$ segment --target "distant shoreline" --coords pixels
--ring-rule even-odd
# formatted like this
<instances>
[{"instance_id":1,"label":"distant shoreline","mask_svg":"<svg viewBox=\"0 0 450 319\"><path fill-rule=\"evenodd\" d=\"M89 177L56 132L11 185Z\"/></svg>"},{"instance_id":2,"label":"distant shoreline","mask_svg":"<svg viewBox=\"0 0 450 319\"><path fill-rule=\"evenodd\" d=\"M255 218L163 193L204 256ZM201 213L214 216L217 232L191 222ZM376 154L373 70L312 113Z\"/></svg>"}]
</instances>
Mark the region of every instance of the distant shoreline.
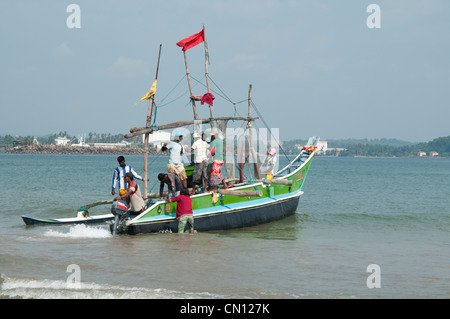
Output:
<instances>
[{"instance_id":1,"label":"distant shoreline","mask_svg":"<svg viewBox=\"0 0 450 319\"><path fill-rule=\"evenodd\" d=\"M43 144L41 145L21 145L1 151L2 153L17 154L70 154L74 155L78 154L105 155L117 154L126 155L144 155L144 147L91 147L73 146L51 145ZM335 157L374 158L420 158L422 157L409 155L410 156L384 156L362 155L334 156L336 155L318 155L321 157ZM162 152L155 147L149 147L148 152L149 155L167 155L167 153ZM424 156L421 158L449 158L445 156ZM289 154L287 155L294 156L298 154Z\"/></svg>"},{"instance_id":2,"label":"distant shoreline","mask_svg":"<svg viewBox=\"0 0 450 319\"><path fill-rule=\"evenodd\" d=\"M50 145L20 145L6 150L5 149L4 153L16 154L112 154L135 155L144 155L144 148L134 147L90 147L72 146ZM148 149L150 155L163 155L162 151L157 151L157 149L153 147Z\"/></svg>"}]
</instances>

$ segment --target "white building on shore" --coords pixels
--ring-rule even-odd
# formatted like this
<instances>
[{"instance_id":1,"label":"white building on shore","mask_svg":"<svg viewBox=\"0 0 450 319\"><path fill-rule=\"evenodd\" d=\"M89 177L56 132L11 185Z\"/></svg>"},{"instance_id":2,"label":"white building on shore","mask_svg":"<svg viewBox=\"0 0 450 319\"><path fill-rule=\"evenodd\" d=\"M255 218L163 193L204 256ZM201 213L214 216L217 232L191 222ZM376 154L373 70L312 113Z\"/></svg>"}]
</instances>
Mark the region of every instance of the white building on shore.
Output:
<instances>
[{"instance_id":1,"label":"white building on shore","mask_svg":"<svg viewBox=\"0 0 450 319\"><path fill-rule=\"evenodd\" d=\"M111 148L120 147L128 147L132 145L133 144L126 141L123 141L119 143L93 143L93 147Z\"/></svg>"},{"instance_id":2,"label":"white building on shore","mask_svg":"<svg viewBox=\"0 0 450 319\"><path fill-rule=\"evenodd\" d=\"M85 138L84 140L83 136L80 136L78 139L78 144L71 144L71 146L87 147L90 147L90 145L85 143Z\"/></svg>"},{"instance_id":3,"label":"white building on shore","mask_svg":"<svg viewBox=\"0 0 450 319\"><path fill-rule=\"evenodd\" d=\"M322 155L326 154L327 150L328 150L328 146L327 141L319 141L317 145L317 153L318 155Z\"/></svg>"},{"instance_id":4,"label":"white building on shore","mask_svg":"<svg viewBox=\"0 0 450 319\"><path fill-rule=\"evenodd\" d=\"M55 144L57 145L66 146L70 144L70 140L67 137L63 136L65 137L59 137L55 139Z\"/></svg>"},{"instance_id":5,"label":"white building on shore","mask_svg":"<svg viewBox=\"0 0 450 319\"><path fill-rule=\"evenodd\" d=\"M149 144L157 147L161 147L162 145L163 144L171 141L171 133L169 132L162 131L158 131L151 134L149 134ZM142 140L144 143L145 134L143 134L142 136Z\"/></svg>"}]
</instances>

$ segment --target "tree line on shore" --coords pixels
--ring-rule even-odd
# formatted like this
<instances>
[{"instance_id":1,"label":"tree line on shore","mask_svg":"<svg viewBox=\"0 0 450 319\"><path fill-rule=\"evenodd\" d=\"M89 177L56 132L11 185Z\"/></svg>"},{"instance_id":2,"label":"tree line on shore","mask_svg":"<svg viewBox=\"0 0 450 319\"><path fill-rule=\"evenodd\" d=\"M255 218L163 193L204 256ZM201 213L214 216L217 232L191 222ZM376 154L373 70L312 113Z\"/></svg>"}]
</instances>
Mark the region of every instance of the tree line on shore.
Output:
<instances>
[{"instance_id":1,"label":"tree line on shore","mask_svg":"<svg viewBox=\"0 0 450 319\"><path fill-rule=\"evenodd\" d=\"M333 150L328 151L326 155L348 157L362 156L371 157L417 157L420 152L424 152L428 155L436 151L438 157L450 157L450 136L445 137L440 137L428 142L418 143L406 142L394 139L380 139L372 140L362 139L332 140L328 140L328 148L342 148L346 149L337 152ZM294 140L285 142L283 147L291 153L299 152L295 145L304 145L307 141L299 140Z\"/></svg>"},{"instance_id":2,"label":"tree line on shore","mask_svg":"<svg viewBox=\"0 0 450 319\"><path fill-rule=\"evenodd\" d=\"M450 157L450 136L445 137L440 137L424 143L414 143L401 141L394 139L380 139L376 140L358 139L336 140L328 140L328 148L344 148L346 149L338 153L327 152L327 155L350 156L391 157L416 157L420 151L429 154L432 152L437 152L439 157ZM109 133L89 133L84 138L86 143L116 143L121 142L124 138L122 134L113 135ZM10 148L17 145L32 145L35 137L29 136L24 136L0 135L0 144L5 148ZM78 137L71 136L65 132L58 133L36 138L40 145L50 145L55 143L55 139L60 136L66 136L69 140L78 142ZM283 148L286 153L294 154L298 153L298 145L306 145L306 140L292 140L283 142ZM138 136L129 140L137 145L141 144L141 140Z\"/></svg>"}]
</instances>

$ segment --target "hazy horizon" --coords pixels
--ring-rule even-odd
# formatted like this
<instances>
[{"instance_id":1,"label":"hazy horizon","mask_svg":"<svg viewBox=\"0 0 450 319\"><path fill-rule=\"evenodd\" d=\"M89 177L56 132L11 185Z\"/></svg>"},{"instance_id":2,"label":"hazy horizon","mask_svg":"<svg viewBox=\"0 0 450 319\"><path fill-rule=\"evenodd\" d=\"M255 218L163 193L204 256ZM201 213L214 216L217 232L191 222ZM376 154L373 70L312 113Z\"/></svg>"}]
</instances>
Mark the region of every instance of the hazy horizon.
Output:
<instances>
[{"instance_id":1,"label":"hazy horizon","mask_svg":"<svg viewBox=\"0 0 450 319\"><path fill-rule=\"evenodd\" d=\"M428 142L441 137L447 137L445 136L438 136L425 141L413 141L400 139L391 137L373 138L367 138L363 137L359 138L350 137L344 138L332 138L334 137L326 138L319 137L321 141L334 141L357 140L366 140L370 141L385 140L392 140L400 142L411 143L419 143ZM7 133L0 134L0 136L4 136L9 135L16 137L25 137L42 138L47 137L51 135L59 134L61 132L66 132L68 136L80 138L80 136L85 137L90 133L97 134L112 134L110 135L123 134L119 133L114 134L109 132L91 132L80 134L72 134L63 129L62 131L58 132L51 133L39 135L35 135L17 134L16 135ZM286 142L296 140L307 140L308 138L299 137L297 138L285 139L281 139L281 141ZM58 135L62 137L65 135ZM168 130L163 130L166 131Z\"/></svg>"}]
</instances>

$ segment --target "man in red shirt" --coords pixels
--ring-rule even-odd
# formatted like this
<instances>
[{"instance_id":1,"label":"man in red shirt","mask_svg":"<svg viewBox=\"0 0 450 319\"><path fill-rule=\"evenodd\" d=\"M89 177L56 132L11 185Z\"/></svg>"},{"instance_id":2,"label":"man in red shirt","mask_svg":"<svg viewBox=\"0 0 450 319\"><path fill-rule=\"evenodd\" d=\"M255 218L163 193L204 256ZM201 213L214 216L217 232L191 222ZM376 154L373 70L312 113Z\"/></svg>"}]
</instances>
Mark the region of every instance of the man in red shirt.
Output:
<instances>
[{"instance_id":1,"label":"man in red shirt","mask_svg":"<svg viewBox=\"0 0 450 319\"><path fill-rule=\"evenodd\" d=\"M166 201L171 202L177 202L176 218L179 222L178 229L178 233L184 233L185 227L187 223L189 227L189 233L194 233L194 222L192 206L192 201L189 195L189 192L187 188L183 188L180 192L180 195L169 199L165 198Z\"/></svg>"}]
</instances>

